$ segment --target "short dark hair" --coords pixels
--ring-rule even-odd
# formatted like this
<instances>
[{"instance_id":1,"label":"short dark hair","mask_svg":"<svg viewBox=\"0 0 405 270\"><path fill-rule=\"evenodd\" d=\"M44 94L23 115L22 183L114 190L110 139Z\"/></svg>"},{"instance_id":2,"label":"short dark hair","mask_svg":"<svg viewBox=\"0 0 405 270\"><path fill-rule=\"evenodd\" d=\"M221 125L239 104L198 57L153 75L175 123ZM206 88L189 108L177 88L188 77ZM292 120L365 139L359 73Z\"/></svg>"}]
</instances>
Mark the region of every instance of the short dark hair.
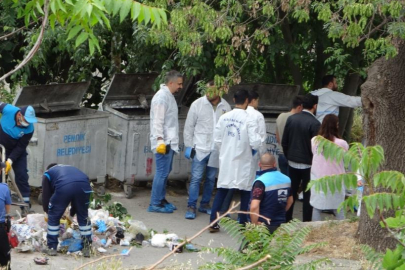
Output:
<instances>
[{"instance_id":1,"label":"short dark hair","mask_svg":"<svg viewBox=\"0 0 405 270\"><path fill-rule=\"evenodd\" d=\"M259 98L259 94L254 90L249 90L248 93L248 102L250 103L253 99L257 99Z\"/></svg>"},{"instance_id":2,"label":"short dark hair","mask_svg":"<svg viewBox=\"0 0 405 270\"><path fill-rule=\"evenodd\" d=\"M302 105L303 103L304 96L300 95L299 95L295 97L292 102L292 107L293 109L297 108L297 107Z\"/></svg>"},{"instance_id":3,"label":"short dark hair","mask_svg":"<svg viewBox=\"0 0 405 270\"><path fill-rule=\"evenodd\" d=\"M323 77L321 83L322 81L322 87L324 87L328 85L329 83L333 82L334 79L336 79L336 76L329 74L331 75L327 75Z\"/></svg>"},{"instance_id":4,"label":"short dark hair","mask_svg":"<svg viewBox=\"0 0 405 270\"><path fill-rule=\"evenodd\" d=\"M168 82L175 80L173 79L181 78L184 76L179 72L175 70L170 70L172 71L167 72L165 76L165 84L170 83Z\"/></svg>"},{"instance_id":5,"label":"short dark hair","mask_svg":"<svg viewBox=\"0 0 405 270\"><path fill-rule=\"evenodd\" d=\"M319 97L315 95L309 94L308 94L304 96L303 102L302 104L304 109L308 109L308 110L313 108L314 106L314 105L318 104L318 101Z\"/></svg>"},{"instance_id":6,"label":"short dark hair","mask_svg":"<svg viewBox=\"0 0 405 270\"><path fill-rule=\"evenodd\" d=\"M248 100L249 94L248 96L248 91L244 89L243 89L236 91L234 94L235 104L240 105L244 104L246 100L247 98Z\"/></svg>"},{"instance_id":7,"label":"short dark hair","mask_svg":"<svg viewBox=\"0 0 405 270\"><path fill-rule=\"evenodd\" d=\"M46 169L47 170L48 170L53 167L59 164L55 163L52 163L48 165Z\"/></svg>"}]
</instances>

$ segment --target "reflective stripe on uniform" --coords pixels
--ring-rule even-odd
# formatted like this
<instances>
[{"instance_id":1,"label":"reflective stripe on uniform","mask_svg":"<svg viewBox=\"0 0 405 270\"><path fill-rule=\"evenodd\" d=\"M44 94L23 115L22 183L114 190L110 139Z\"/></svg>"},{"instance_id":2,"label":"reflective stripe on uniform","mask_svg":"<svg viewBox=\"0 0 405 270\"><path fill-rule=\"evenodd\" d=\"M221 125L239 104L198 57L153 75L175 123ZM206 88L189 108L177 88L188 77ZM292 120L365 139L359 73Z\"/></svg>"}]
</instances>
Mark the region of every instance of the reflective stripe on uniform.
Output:
<instances>
[{"instance_id":1,"label":"reflective stripe on uniform","mask_svg":"<svg viewBox=\"0 0 405 270\"><path fill-rule=\"evenodd\" d=\"M23 197L24 202L30 202L30 197Z\"/></svg>"},{"instance_id":2,"label":"reflective stripe on uniform","mask_svg":"<svg viewBox=\"0 0 405 270\"><path fill-rule=\"evenodd\" d=\"M91 230L91 226L89 225L87 226L79 226L80 231L86 231Z\"/></svg>"},{"instance_id":3,"label":"reflective stripe on uniform","mask_svg":"<svg viewBox=\"0 0 405 270\"><path fill-rule=\"evenodd\" d=\"M55 231L49 230L47 232L48 235L57 235L55 236L59 235L59 230Z\"/></svg>"},{"instance_id":4,"label":"reflective stripe on uniform","mask_svg":"<svg viewBox=\"0 0 405 270\"><path fill-rule=\"evenodd\" d=\"M55 226L48 225L48 230L55 231L60 229L60 226L59 225Z\"/></svg>"},{"instance_id":5,"label":"reflective stripe on uniform","mask_svg":"<svg viewBox=\"0 0 405 270\"><path fill-rule=\"evenodd\" d=\"M92 231L90 230L88 231L80 231L81 235L84 236L91 235L92 233Z\"/></svg>"}]
</instances>

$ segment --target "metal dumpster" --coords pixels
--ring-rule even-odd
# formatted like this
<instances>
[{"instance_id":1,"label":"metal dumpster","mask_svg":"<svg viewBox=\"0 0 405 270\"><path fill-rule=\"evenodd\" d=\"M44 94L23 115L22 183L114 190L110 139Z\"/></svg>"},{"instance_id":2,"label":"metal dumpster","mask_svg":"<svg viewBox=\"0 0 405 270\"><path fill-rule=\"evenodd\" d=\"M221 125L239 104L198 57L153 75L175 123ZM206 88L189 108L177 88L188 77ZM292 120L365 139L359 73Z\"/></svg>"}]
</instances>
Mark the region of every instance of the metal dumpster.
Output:
<instances>
[{"instance_id":1,"label":"metal dumpster","mask_svg":"<svg viewBox=\"0 0 405 270\"><path fill-rule=\"evenodd\" d=\"M42 176L47 166L51 163L58 163L72 165L80 169L87 174L90 179L102 184L105 180L106 174L108 113L86 108L80 106L81 101L91 82L82 82L76 83L41 85L23 87L20 92L16 97L14 101L15 106L20 106L32 105L35 109L38 121L35 125L35 131L27 149L28 155L28 167L30 179L29 180L31 186L39 187L42 183Z\"/></svg>"},{"instance_id":2,"label":"metal dumpster","mask_svg":"<svg viewBox=\"0 0 405 270\"><path fill-rule=\"evenodd\" d=\"M298 94L300 87L293 85L269 84L240 84L232 87L227 94L222 97L227 100L232 107L234 106L233 98L234 92L235 92L241 89L250 90L255 90L259 95L259 106L258 110L264 115L268 137L266 142L267 146L267 151L276 156L276 160L278 160L279 147L276 138L276 119L280 113L290 111L293 98Z\"/></svg>"},{"instance_id":3,"label":"metal dumpster","mask_svg":"<svg viewBox=\"0 0 405 270\"><path fill-rule=\"evenodd\" d=\"M124 182L124 189L126 197L132 197L134 182L141 182L153 180L155 164L150 142L150 112L149 108L152 98L155 93L151 88L157 76L156 74L116 74L113 79L102 103L102 110L110 113L108 124L107 175ZM179 143L180 153L174 156L172 170L169 176L169 180L187 180L190 168L190 162L184 158L184 153L183 132L186 115L185 109L181 110L181 102L184 95L186 87L184 87L183 91L175 96L179 109Z\"/></svg>"}]
</instances>

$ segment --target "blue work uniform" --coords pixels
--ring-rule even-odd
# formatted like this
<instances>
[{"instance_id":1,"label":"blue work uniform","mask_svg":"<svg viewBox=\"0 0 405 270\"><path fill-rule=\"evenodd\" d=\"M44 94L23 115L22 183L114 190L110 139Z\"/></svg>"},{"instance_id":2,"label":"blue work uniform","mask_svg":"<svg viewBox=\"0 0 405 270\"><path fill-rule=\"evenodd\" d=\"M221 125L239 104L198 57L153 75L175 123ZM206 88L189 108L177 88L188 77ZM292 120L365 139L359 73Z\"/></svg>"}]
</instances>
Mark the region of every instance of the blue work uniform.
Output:
<instances>
[{"instance_id":1,"label":"blue work uniform","mask_svg":"<svg viewBox=\"0 0 405 270\"><path fill-rule=\"evenodd\" d=\"M34 126L31 122L27 127L18 126L16 120L16 115L21 109L10 104L0 102L0 112L2 115L0 122L0 143L6 148L6 160L9 159L13 162L12 167L15 174L15 179L16 183L25 203L30 204L30 187L28 181L29 177L27 167L27 154L26 149L34 132Z\"/></svg>"},{"instance_id":2,"label":"blue work uniform","mask_svg":"<svg viewBox=\"0 0 405 270\"><path fill-rule=\"evenodd\" d=\"M269 226L263 218L259 217L259 221L265 223L271 233L282 224L286 222L286 210L287 200L291 195L291 181L289 177L278 171L275 168L257 172L257 178L253 184L252 193L252 199L256 199L260 200L260 209L259 211L260 215L267 217L271 220L271 224Z\"/></svg>"},{"instance_id":3,"label":"blue work uniform","mask_svg":"<svg viewBox=\"0 0 405 270\"><path fill-rule=\"evenodd\" d=\"M11 202L10 191L6 183L0 183L0 266L5 268L6 269L10 269L10 263L11 259L10 252L10 246L7 233L5 226L6 212L6 208L5 210L6 205L11 205Z\"/></svg>"},{"instance_id":4,"label":"blue work uniform","mask_svg":"<svg viewBox=\"0 0 405 270\"><path fill-rule=\"evenodd\" d=\"M47 245L51 249L56 249L58 244L58 240L60 225L60 220L69 204L71 204L70 216L77 214L77 218L81 235L83 241L87 241L91 244L91 223L88 219L88 210L90 195L92 191L87 175L75 167L68 165L59 164L52 167L44 173L42 182L43 202L43 209L48 215Z\"/></svg>"}]
</instances>

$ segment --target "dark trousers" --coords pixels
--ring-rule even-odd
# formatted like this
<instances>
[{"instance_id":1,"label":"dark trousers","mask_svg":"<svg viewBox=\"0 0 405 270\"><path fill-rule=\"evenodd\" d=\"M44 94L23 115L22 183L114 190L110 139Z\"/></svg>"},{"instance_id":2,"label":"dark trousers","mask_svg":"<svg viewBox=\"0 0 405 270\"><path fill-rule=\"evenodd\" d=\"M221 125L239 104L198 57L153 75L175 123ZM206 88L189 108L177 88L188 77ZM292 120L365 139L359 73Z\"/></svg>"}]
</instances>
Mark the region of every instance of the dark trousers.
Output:
<instances>
[{"instance_id":1,"label":"dark trousers","mask_svg":"<svg viewBox=\"0 0 405 270\"><path fill-rule=\"evenodd\" d=\"M12 270L11 269L10 263L11 265L10 246L8 236L4 226L4 223L3 223L1 224L0 225L0 266L3 267L7 267L4 269L8 270Z\"/></svg>"},{"instance_id":2,"label":"dark trousers","mask_svg":"<svg viewBox=\"0 0 405 270\"><path fill-rule=\"evenodd\" d=\"M278 157L278 165L281 173L283 173L285 175L289 176L289 167L287 158L283 155L285 154L279 154Z\"/></svg>"},{"instance_id":3,"label":"dark trousers","mask_svg":"<svg viewBox=\"0 0 405 270\"><path fill-rule=\"evenodd\" d=\"M236 189L235 189L218 188L217 191L212 207L211 211L210 222L213 222L217 217L217 213L219 213L227 195L230 190L238 190ZM248 207L250 198L250 191L240 190L241 201L240 204L240 211L248 211ZM248 215L244 214L238 214L239 222L241 224L245 224L248 220Z\"/></svg>"},{"instance_id":4,"label":"dark trousers","mask_svg":"<svg viewBox=\"0 0 405 270\"><path fill-rule=\"evenodd\" d=\"M48 223L47 244L49 248L57 250L58 240L60 225L60 220L69 204L71 203L71 215L77 214L77 219L79 224L79 228L82 238L82 240L91 243L91 223L88 219L88 210L90 194L92 191L89 182L72 182L68 184L56 189L50 200L48 212Z\"/></svg>"},{"instance_id":5,"label":"dark trousers","mask_svg":"<svg viewBox=\"0 0 405 270\"><path fill-rule=\"evenodd\" d=\"M21 194L25 203L30 203L30 188L28 180L29 180L28 172L27 167L27 153L23 153L16 161L13 161L12 167L15 175L15 179L14 179ZM8 158L7 156L6 159Z\"/></svg>"},{"instance_id":6,"label":"dark trousers","mask_svg":"<svg viewBox=\"0 0 405 270\"><path fill-rule=\"evenodd\" d=\"M293 197L294 201L290 208L286 214L286 218L287 222L291 221L293 217L294 204L298 197L298 190L301 184L304 196L303 205L303 220L304 222L312 220L312 207L310 204L310 190L305 192L304 193L310 180L310 174L311 168L305 169L296 169L290 166L289 167L289 176L291 180L291 190Z\"/></svg>"}]
</instances>

